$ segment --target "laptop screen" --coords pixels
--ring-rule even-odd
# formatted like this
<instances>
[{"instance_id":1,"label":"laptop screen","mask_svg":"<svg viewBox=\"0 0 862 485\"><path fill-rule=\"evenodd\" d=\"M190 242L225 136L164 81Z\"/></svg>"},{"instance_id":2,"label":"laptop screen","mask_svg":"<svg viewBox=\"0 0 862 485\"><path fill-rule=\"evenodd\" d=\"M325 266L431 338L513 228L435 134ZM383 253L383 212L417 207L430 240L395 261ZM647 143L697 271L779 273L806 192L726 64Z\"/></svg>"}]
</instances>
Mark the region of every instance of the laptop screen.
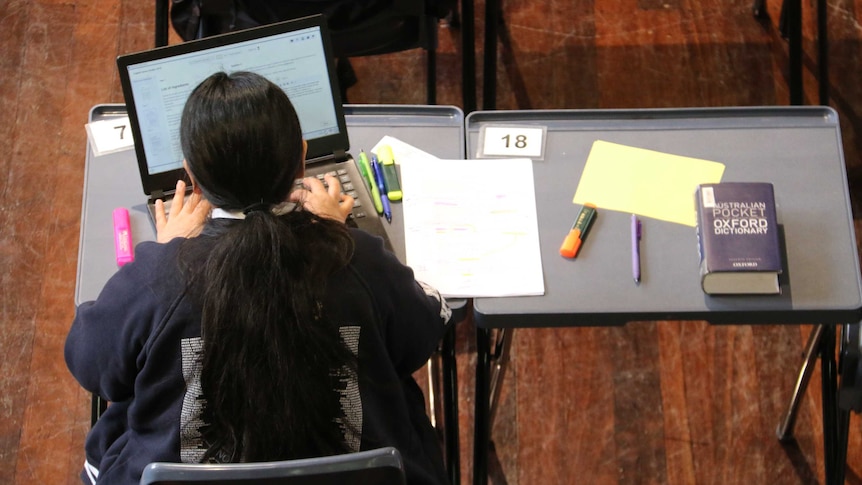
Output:
<instances>
[{"instance_id":1,"label":"laptop screen","mask_svg":"<svg viewBox=\"0 0 862 485\"><path fill-rule=\"evenodd\" d=\"M214 72L252 71L262 75L281 87L287 94L297 111L304 137L309 142L308 159L331 155L336 149L347 150L348 144L342 108L330 53L329 39L323 16L314 16L118 57L118 65L145 193L150 194L156 190L168 191L182 174L182 154L179 137L179 124L185 101L196 86Z\"/></svg>"}]
</instances>

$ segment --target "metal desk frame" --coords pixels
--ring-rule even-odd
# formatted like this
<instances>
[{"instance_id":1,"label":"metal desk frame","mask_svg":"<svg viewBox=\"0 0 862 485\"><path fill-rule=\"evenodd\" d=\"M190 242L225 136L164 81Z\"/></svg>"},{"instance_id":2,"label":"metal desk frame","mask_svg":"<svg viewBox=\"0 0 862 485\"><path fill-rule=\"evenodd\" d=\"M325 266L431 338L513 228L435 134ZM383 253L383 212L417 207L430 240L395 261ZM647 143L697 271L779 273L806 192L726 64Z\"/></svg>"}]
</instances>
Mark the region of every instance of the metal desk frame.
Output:
<instances>
[{"instance_id":1,"label":"metal desk frame","mask_svg":"<svg viewBox=\"0 0 862 485\"><path fill-rule=\"evenodd\" d=\"M837 114L827 107L780 107L648 110L604 110L490 111L470 113L466 121L468 157L475 157L482 126L494 124L539 125L547 128L545 159L533 162L539 229L546 292L540 297L475 298L473 307L477 334L477 353L473 482L487 484L488 446L497 390L504 372L508 343L514 328L621 325L629 321L696 320L727 324L818 324L808 351L809 362L819 356L823 363L823 420L827 484L841 483L847 438L846 425L849 411L838 407L838 369L835 356L836 325L855 325L862 316L862 286ZM619 257L627 238L596 239L603 234L626 234L627 214L603 210L575 264L561 261L557 249L576 211L571 201L592 143L595 139L726 163L723 181L769 181L775 183L783 245L784 272L780 279L783 294L776 296L709 297L700 291L693 228L649 219L653 240L642 246L642 260L647 262L644 279L639 286L632 285L628 258ZM829 238L809 237L813 221ZM796 397L804 390L810 367L795 391ZM665 257L692 252L692 259Z\"/></svg>"}]
</instances>

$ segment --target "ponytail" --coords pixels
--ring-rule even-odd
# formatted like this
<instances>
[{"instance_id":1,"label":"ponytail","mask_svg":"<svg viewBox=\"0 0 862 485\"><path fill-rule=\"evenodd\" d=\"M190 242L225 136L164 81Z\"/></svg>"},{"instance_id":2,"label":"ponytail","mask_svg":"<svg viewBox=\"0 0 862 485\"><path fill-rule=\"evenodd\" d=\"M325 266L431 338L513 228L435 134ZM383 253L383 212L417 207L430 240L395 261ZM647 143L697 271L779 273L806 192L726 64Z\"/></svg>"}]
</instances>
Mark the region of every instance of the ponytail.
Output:
<instances>
[{"instance_id":1,"label":"ponytail","mask_svg":"<svg viewBox=\"0 0 862 485\"><path fill-rule=\"evenodd\" d=\"M265 461L335 454L346 452L344 422L335 385L344 368L355 371L355 357L342 342L337 325L327 319L322 303L330 275L348 262L352 251L352 241L343 224L319 218L306 211L295 211L278 217L267 211L253 211L242 221L232 221L224 232L213 238L195 281L202 312L203 356L201 382L209 428L203 435L208 444L208 451L204 458L231 461Z\"/></svg>"},{"instance_id":2,"label":"ponytail","mask_svg":"<svg viewBox=\"0 0 862 485\"><path fill-rule=\"evenodd\" d=\"M346 451L345 436L357 430L346 429L334 383L346 371L356 371L356 357L342 342L337 325L328 320L323 303L332 274L348 263L352 253L352 240L344 225L298 209L278 217L269 208L286 200L296 178L302 173L304 152L299 121L289 98L279 87L253 72L215 73L194 89L184 107L179 136L190 174L212 205L230 212L245 212L245 220L211 220L202 236L185 241L183 259L189 290L201 308L202 359L201 388L205 401L201 435L207 448L204 461L266 461L333 454Z\"/></svg>"}]
</instances>

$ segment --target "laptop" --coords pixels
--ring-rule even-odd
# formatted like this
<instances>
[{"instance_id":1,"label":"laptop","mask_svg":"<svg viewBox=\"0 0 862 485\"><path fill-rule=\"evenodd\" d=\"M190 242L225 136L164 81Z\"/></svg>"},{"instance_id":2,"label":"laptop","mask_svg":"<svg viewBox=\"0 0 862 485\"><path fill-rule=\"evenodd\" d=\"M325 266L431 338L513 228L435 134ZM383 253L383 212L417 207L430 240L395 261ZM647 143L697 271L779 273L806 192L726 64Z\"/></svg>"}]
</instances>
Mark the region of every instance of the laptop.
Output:
<instances>
[{"instance_id":1,"label":"laptop","mask_svg":"<svg viewBox=\"0 0 862 485\"><path fill-rule=\"evenodd\" d=\"M279 86L286 92L297 112L304 137L308 144L305 176L316 176L322 180L324 174L331 173L341 179L343 190L356 200L348 223L383 238L390 250L391 245L381 221L375 210L369 190L361 176L356 162L348 152L349 143L327 25L324 16L316 15L117 57L120 79L129 117L143 190L149 198L148 207L153 222L155 201L162 198L167 206L175 195L176 181L185 178L179 132L180 120L185 101L196 86L214 72L251 71L262 75Z\"/></svg>"}]
</instances>

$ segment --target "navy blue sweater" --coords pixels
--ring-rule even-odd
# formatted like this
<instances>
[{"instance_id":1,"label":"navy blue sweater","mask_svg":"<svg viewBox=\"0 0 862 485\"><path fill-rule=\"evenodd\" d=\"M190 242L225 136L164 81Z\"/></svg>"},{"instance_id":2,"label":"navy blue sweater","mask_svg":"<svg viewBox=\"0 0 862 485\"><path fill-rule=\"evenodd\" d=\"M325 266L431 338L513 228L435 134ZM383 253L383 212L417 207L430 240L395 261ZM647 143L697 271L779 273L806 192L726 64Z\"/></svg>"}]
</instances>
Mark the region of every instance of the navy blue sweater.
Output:
<instances>
[{"instance_id":1,"label":"navy blue sweater","mask_svg":"<svg viewBox=\"0 0 862 485\"><path fill-rule=\"evenodd\" d=\"M111 402L86 439L86 459L92 474L98 473L97 483L138 484L143 468L152 461L197 462L202 454L199 441L200 413L194 406L195 361L195 350L199 348L201 332L200 314L188 296L179 270L177 254L183 240L178 238L166 244L147 242L137 245L135 261L122 267L107 283L97 300L79 306L65 345L65 359L71 372L84 388ZM351 263L332 277L326 311L358 347L359 372L364 378L345 394L346 413L361 432L350 445L361 450L393 445L402 453L409 483L444 483L446 479L440 448L425 412L423 395L411 376L434 352L452 313L438 292L415 281L413 272L385 250L380 239L351 228L355 248ZM86 468L81 477L89 484ZM366 379L376 385L361 385Z\"/></svg>"}]
</instances>

